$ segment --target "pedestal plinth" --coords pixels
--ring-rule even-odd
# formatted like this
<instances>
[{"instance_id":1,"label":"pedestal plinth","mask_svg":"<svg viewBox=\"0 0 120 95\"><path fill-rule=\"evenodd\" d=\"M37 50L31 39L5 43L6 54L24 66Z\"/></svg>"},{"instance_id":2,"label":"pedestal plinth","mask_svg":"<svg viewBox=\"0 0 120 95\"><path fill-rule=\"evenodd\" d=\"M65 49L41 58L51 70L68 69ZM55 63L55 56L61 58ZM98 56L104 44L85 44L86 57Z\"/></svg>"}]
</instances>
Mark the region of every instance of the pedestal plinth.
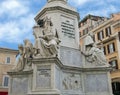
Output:
<instances>
[{"instance_id":1,"label":"pedestal plinth","mask_svg":"<svg viewBox=\"0 0 120 95\"><path fill-rule=\"evenodd\" d=\"M109 72L110 68L108 67L87 68L82 68L70 66L63 65L59 59L55 57L56 58L36 58L31 60L33 65L31 66L34 68L33 71L14 72L15 73L10 72L8 73L10 76L10 84L9 95L112 95L110 78L109 76Z\"/></svg>"},{"instance_id":2,"label":"pedestal plinth","mask_svg":"<svg viewBox=\"0 0 120 95\"><path fill-rule=\"evenodd\" d=\"M9 94L7 95L27 95L28 91L30 87L31 81L33 75L33 71L31 70L32 71L28 71L16 72L8 72L8 73L10 77L9 88Z\"/></svg>"}]
</instances>

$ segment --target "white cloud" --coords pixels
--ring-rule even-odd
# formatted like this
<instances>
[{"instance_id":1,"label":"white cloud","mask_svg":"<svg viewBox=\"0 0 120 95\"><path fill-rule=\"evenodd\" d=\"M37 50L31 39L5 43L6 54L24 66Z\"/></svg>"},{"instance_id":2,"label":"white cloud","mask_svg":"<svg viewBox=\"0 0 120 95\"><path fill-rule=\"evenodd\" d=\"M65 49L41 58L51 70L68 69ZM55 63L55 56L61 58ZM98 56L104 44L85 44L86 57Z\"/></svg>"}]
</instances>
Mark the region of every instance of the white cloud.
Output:
<instances>
[{"instance_id":1,"label":"white cloud","mask_svg":"<svg viewBox=\"0 0 120 95\"><path fill-rule=\"evenodd\" d=\"M14 43L18 43L16 44L23 42L23 41L25 38L29 38L30 40L34 38L32 34L32 28L34 24L34 15L32 11L31 12L31 7L34 10L35 5L31 3L35 2L33 3L39 3L37 2L39 1L40 5L42 2L43 4L42 0L38 0L38 1L31 0L2 0L4 1L0 3L0 20L1 20L0 25L0 43L3 42ZM82 17L86 16L87 14L91 14L101 16L108 16L108 14L112 13L117 12L119 8L111 4L109 6L108 4L110 1L110 0L104 1L105 0L68 0L69 4L79 9L79 12ZM112 2L114 2L114 0L111 0ZM89 5L89 3L91 4L92 2L92 5ZM6 16L8 17L6 20ZM3 19L1 19L2 16ZM115 2L117 2L116 0ZM33 6L30 6L31 5Z\"/></svg>"},{"instance_id":2,"label":"white cloud","mask_svg":"<svg viewBox=\"0 0 120 95\"><path fill-rule=\"evenodd\" d=\"M68 0L69 3L76 7L78 7L84 5L84 4L92 1L94 0Z\"/></svg>"},{"instance_id":3,"label":"white cloud","mask_svg":"<svg viewBox=\"0 0 120 95\"><path fill-rule=\"evenodd\" d=\"M119 5L120 3L118 0L105 0L107 1L103 0L68 0L70 4L71 5L77 8L77 11L78 9L81 17L82 18L83 18L87 15L89 14L101 16L109 17L111 15L109 14L115 13L120 11Z\"/></svg>"},{"instance_id":4,"label":"white cloud","mask_svg":"<svg viewBox=\"0 0 120 95\"><path fill-rule=\"evenodd\" d=\"M26 7L27 3L24 2L26 1L22 1L22 2L19 0L4 0L4 2L0 3L0 16L2 16L6 14L9 14L9 17L17 17L25 14L28 13L29 9L30 8Z\"/></svg>"},{"instance_id":5,"label":"white cloud","mask_svg":"<svg viewBox=\"0 0 120 95\"><path fill-rule=\"evenodd\" d=\"M0 25L0 42L16 43L18 44L19 43L24 42L22 41L26 38L33 39L32 32L32 28L34 24L34 14L30 11L29 0L24 1L22 0L5 0L1 3L0 4L0 17L2 17L3 23L1 20ZM8 17L6 20L6 16Z\"/></svg>"},{"instance_id":6,"label":"white cloud","mask_svg":"<svg viewBox=\"0 0 120 95\"><path fill-rule=\"evenodd\" d=\"M31 15L24 17L20 18L19 21L15 20L4 23L1 23L0 26L0 42L3 41L3 42L6 41L4 42L15 43L21 43L23 40L24 39L26 38L33 39L32 32L32 28L34 24L34 20L33 19L34 15L31 14Z\"/></svg>"},{"instance_id":7,"label":"white cloud","mask_svg":"<svg viewBox=\"0 0 120 95\"><path fill-rule=\"evenodd\" d=\"M82 16L85 16L89 14L96 15L96 16L104 16L104 17L110 17L110 16L112 13L116 13L119 10L114 6L113 5L110 5L109 6L106 4L106 5L105 4L103 8L98 8L98 9L90 9L90 10L87 10L87 12L86 11L81 11L82 14ZM106 7L107 6L107 7Z\"/></svg>"}]
</instances>

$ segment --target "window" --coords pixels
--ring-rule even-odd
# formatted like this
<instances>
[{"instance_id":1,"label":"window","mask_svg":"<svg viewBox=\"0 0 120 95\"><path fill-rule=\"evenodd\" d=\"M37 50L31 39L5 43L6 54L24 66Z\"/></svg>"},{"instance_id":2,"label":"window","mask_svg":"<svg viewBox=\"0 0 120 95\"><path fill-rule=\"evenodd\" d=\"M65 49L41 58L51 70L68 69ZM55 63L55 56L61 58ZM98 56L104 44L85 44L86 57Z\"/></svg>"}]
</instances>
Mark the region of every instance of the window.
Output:
<instances>
[{"instance_id":1,"label":"window","mask_svg":"<svg viewBox=\"0 0 120 95\"><path fill-rule=\"evenodd\" d=\"M111 27L107 27L105 30L106 32L106 36L112 35L111 34Z\"/></svg>"},{"instance_id":2,"label":"window","mask_svg":"<svg viewBox=\"0 0 120 95\"><path fill-rule=\"evenodd\" d=\"M87 24L87 21L85 21L84 20L83 25Z\"/></svg>"},{"instance_id":3,"label":"window","mask_svg":"<svg viewBox=\"0 0 120 95\"><path fill-rule=\"evenodd\" d=\"M8 87L9 79L9 78L6 74L3 78L3 85L4 87Z\"/></svg>"},{"instance_id":4,"label":"window","mask_svg":"<svg viewBox=\"0 0 120 95\"><path fill-rule=\"evenodd\" d=\"M118 67L117 60L112 60L114 61L110 61L109 63L114 69L118 69Z\"/></svg>"},{"instance_id":5,"label":"window","mask_svg":"<svg viewBox=\"0 0 120 95\"><path fill-rule=\"evenodd\" d=\"M104 52L104 55L106 55L106 50L105 46L100 49Z\"/></svg>"},{"instance_id":6,"label":"window","mask_svg":"<svg viewBox=\"0 0 120 95\"><path fill-rule=\"evenodd\" d=\"M98 40L102 40L104 38L103 31L99 31L101 32L98 32Z\"/></svg>"},{"instance_id":7,"label":"window","mask_svg":"<svg viewBox=\"0 0 120 95\"><path fill-rule=\"evenodd\" d=\"M115 50L115 46L113 42L112 44L110 44L106 47L108 47L108 53L113 53Z\"/></svg>"},{"instance_id":8,"label":"window","mask_svg":"<svg viewBox=\"0 0 120 95\"><path fill-rule=\"evenodd\" d=\"M120 42L120 30L118 33L119 40Z\"/></svg>"},{"instance_id":9,"label":"window","mask_svg":"<svg viewBox=\"0 0 120 95\"><path fill-rule=\"evenodd\" d=\"M7 57L6 62L6 64L9 64L10 62L10 57Z\"/></svg>"},{"instance_id":10,"label":"window","mask_svg":"<svg viewBox=\"0 0 120 95\"><path fill-rule=\"evenodd\" d=\"M83 30L83 35L86 35L88 32L88 28L87 28Z\"/></svg>"}]
</instances>

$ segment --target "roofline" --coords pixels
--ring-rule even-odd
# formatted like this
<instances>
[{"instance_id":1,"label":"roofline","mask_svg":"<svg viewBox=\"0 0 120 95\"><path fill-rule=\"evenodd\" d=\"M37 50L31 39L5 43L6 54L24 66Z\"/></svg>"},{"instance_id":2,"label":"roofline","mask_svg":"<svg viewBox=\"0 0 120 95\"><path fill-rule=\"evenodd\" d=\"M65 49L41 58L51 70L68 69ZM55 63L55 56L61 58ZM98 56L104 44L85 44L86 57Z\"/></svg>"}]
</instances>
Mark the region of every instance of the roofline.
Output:
<instances>
[{"instance_id":1,"label":"roofline","mask_svg":"<svg viewBox=\"0 0 120 95\"><path fill-rule=\"evenodd\" d=\"M104 18L108 18L106 17L98 16L89 14L85 16L79 23L79 24L83 22L89 18L92 17Z\"/></svg>"},{"instance_id":2,"label":"roofline","mask_svg":"<svg viewBox=\"0 0 120 95\"><path fill-rule=\"evenodd\" d=\"M0 47L0 52L7 52L18 53L18 50L8 48Z\"/></svg>"}]
</instances>

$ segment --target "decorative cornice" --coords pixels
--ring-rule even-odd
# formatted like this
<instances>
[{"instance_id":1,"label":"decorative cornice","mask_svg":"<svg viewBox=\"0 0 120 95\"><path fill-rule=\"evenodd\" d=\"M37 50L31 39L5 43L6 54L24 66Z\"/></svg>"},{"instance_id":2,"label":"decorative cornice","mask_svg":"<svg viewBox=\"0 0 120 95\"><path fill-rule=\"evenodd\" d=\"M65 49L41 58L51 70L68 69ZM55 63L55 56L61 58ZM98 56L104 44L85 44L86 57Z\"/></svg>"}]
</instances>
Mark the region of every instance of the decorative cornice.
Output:
<instances>
[{"instance_id":1,"label":"decorative cornice","mask_svg":"<svg viewBox=\"0 0 120 95\"><path fill-rule=\"evenodd\" d=\"M112 26L115 28L119 28L120 26L120 20L114 22L116 23Z\"/></svg>"},{"instance_id":2,"label":"decorative cornice","mask_svg":"<svg viewBox=\"0 0 120 95\"><path fill-rule=\"evenodd\" d=\"M34 64L41 64L48 63L53 64L54 63L61 68L61 70L67 71L65 70L69 71L84 72L97 72L98 71L103 72L107 72L112 70L112 68L110 67L86 67L88 68L82 67L76 67L63 65L60 60L56 57L53 57L49 58L39 58L29 59L29 61L30 61ZM7 72L9 76L10 75L26 75L33 74L33 70L28 70L30 71L26 71L14 72Z\"/></svg>"},{"instance_id":3,"label":"decorative cornice","mask_svg":"<svg viewBox=\"0 0 120 95\"><path fill-rule=\"evenodd\" d=\"M29 70L31 71L26 71L14 72L9 72L11 71L7 72L8 74L9 75L28 75L33 73L33 70Z\"/></svg>"},{"instance_id":4,"label":"decorative cornice","mask_svg":"<svg viewBox=\"0 0 120 95\"><path fill-rule=\"evenodd\" d=\"M60 66L58 67L63 67L64 66L61 62L57 57L49 57L47 58L34 58L29 60L29 61L34 63L35 64L40 64L37 62L40 62L44 64L45 62L54 63L52 62L57 63L56 65Z\"/></svg>"},{"instance_id":5,"label":"decorative cornice","mask_svg":"<svg viewBox=\"0 0 120 95\"><path fill-rule=\"evenodd\" d=\"M76 12L65 8L58 6L54 6L56 7L52 7L44 8L34 19L37 21L39 18L40 17L47 11L49 11L58 10L63 11L70 14L76 15L78 18L79 19L80 19L79 15L80 14Z\"/></svg>"},{"instance_id":6,"label":"decorative cornice","mask_svg":"<svg viewBox=\"0 0 120 95\"><path fill-rule=\"evenodd\" d=\"M33 62L33 64L43 64L47 62L48 63L49 61L50 64L54 62L55 64L59 66L62 70L71 70L69 71L73 70L75 71L88 72L99 71L103 72L101 71L110 71L113 69L110 67L86 67L88 68L84 67L76 67L63 65L59 59L60 58L54 57L52 58L36 58L31 60L29 60Z\"/></svg>"}]
</instances>

